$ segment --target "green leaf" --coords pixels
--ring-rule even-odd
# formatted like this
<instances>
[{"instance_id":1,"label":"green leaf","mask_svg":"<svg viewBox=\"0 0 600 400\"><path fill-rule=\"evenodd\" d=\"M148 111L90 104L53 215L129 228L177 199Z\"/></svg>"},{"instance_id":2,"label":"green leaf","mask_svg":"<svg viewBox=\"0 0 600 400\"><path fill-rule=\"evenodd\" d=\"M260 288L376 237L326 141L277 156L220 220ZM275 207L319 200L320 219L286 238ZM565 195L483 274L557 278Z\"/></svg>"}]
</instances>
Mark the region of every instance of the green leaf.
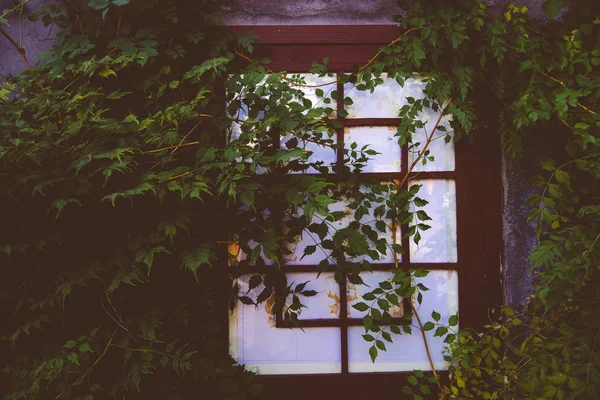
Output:
<instances>
[{"instance_id":1,"label":"green leaf","mask_svg":"<svg viewBox=\"0 0 600 400\"><path fill-rule=\"evenodd\" d=\"M91 0L88 2L88 6L96 10L100 10L103 9L109 5L109 0Z\"/></svg>"},{"instance_id":2,"label":"green leaf","mask_svg":"<svg viewBox=\"0 0 600 400\"><path fill-rule=\"evenodd\" d=\"M439 322L441 317L441 316L438 312L434 311L432 311L432 317L434 321Z\"/></svg>"},{"instance_id":3,"label":"green leaf","mask_svg":"<svg viewBox=\"0 0 600 400\"><path fill-rule=\"evenodd\" d=\"M218 67L228 63L229 59L222 57L211 59L205 61L199 65L193 67L184 75L184 79L192 79L190 80L198 81L204 74L210 70L216 70Z\"/></svg>"},{"instance_id":4,"label":"green leaf","mask_svg":"<svg viewBox=\"0 0 600 400\"><path fill-rule=\"evenodd\" d=\"M446 327L441 326L437 328L434 334L434 337L439 337L443 336L448 332L448 328Z\"/></svg>"},{"instance_id":5,"label":"green leaf","mask_svg":"<svg viewBox=\"0 0 600 400\"><path fill-rule=\"evenodd\" d=\"M79 346L79 352L82 353L89 352L93 352L89 344L90 343L83 343L83 344Z\"/></svg>"},{"instance_id":6,"label":"green leaf","mask_svg":"<svg viewBox=\"0 0 600 400\"><path fill-rule=\"evenodd\" d=\"M63 347L66 349L70 349L75 347L77 344L77 342L73 340L70 340L66 342Z\"/></svg>"},{"instance_id":7,"label":"green leaf","mask_svg":"<svg viewBox=\"0 0 600 400\"><path fill-rule=\"evenodd\" d=\"M423 326L423 330L425 331L429 331L433 329L434 329L435 325L431 322L426 322Z\"/></svg>"},{"instance_id":8,"label":"green leaf","mask_svg":"<svg viewBox=\"0 0 600 400\"><path fill-rule=\"evenodd\" d=\"M68 354L67 359L70 362L79 365L78 357L77 353L72 352Z\"/></svg>"},{"instance_id":9,"label":"green leaf","mask_svg":"<svg viewBox=\"0 0 600 400\"><path fill-rule=\"evenodd\" d=\"M365 341L370 342L374 341L375 339L372 335L368 334L365 334L361 336L363 337Z\"/></svg>"},{"instance_id":10,"label":"green leaf","mask_svg":"<svg viewBox=\"0 0 600 400\"><path fill-rule=\"evenodd\" d=\"M458 315L455 314L455 315L450 316L449 320L448 325L452 327L458 325Z\"/></svg>"},{"instance_id":11,"label":"green leaf","mask_svg":"<svg viewBox=\"0 0 600 400\"><path fill-rule=\"evenodd\" d=\"M560 11L561 10L565 7L566 7L566 0L545 0L545 1L542 6L542 10L544 10L548 17L552 19L556 17Z\"/></svg>"},{"instance_id":12,"label":"green leaf","mask_svg":"<svg viewBox=\"0 0 600 400\"><path fill-rule=\"evenodd\" d=\"M190 250L183 252L181 257L183 266L194 273L195 273L201 265L207 265L212 266L210 262L213 257L213 254L210 245L201 245L192 250Z\"/></svg>"},{"instance_id":13,"label":"green leaf","mask_svg":"<svg viewBox=\"0 0 600 400\"><path fill-rule=\"evenodd\" d=\"M375 346L371 346L369 350L369 354L373 363L374 363L378 355L378 351L376 347Z\"/></svg>"},{"instance_id":14,"label":"green leaf","mask_svg":"<svg viewBox=\"0 0 600 400\"><path fill-rule=\"evenodd\" d=\"M363 302L359 302L357 303L352 305L353 308L359 311L363 312L369 309L369 306Z\"/></svg>"}]
</instances>

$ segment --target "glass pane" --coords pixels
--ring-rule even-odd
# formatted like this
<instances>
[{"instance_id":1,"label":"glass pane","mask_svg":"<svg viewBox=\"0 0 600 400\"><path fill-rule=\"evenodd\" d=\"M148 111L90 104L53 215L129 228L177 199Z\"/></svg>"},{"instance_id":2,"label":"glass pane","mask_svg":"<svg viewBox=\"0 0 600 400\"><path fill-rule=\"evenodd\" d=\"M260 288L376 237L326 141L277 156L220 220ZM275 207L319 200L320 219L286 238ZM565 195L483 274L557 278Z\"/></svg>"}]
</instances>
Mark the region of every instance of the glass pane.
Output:
<instances>
[{"instance_id":1,"label":"glass pane","mask_svg":"<svg viewBox=\"0 0 600 400\"><path fill-rule=\"evenodd\" d=\"M309 255L303 256L306 247L316 245L321 242L317 234L309 231L305 230L295 243L291 243L288 248L293 252L286 259L286 263L292 265L317 265L331 254L331 250L325 250L318 246L315 252ZM374 216L374 210L382 204L371 200L371 204L366 214L362 216L359 222L370 226L377 234L378 239L386 238L388 243L388 247L385 254L379 253L379 260L375 260L367 255L360 259L351 260L357 262L362 261L363 258L372 263L394 263L394 256L391 247L393 242L392 231L392 221L388 219L381 220L386 224L386 232L380 232L377 228L377 221ZM354 219L354 211L348 207L349 200L332 203L329 207L330 212L343 211L346 217L334 222L326 222L330 230L324 240L331 240L335 229L341 229L347 227ZM401 234L400 229L398 226L395 233L396 237L396 243L401 244ZM312 220L315 222L322 222L324 218L316 213ZM329 264L334 264L336 260L328 259ZM365 186L360 188L362 191L366 190ZM298 215L302 215L301 208ZM400 261L402 255L398 255Z\"/></svg>"},{"instance_id":2,"label":"glass pane","mask_svg":"<svg viewBox=\"0 0 600 400\"><path fill-rule=\"evenodd\" d=\"M321 248L316 244L322 243L318 235L305 229L302 233L301 237L297 237L297 242L289 244L289 249L293 252L286 257L286 263L292 265L316 265L330 256L331 251ZM339 201L329 205L329 212L344 211L347 215L343 218L334 222L326 222L329 228L328 233L323 240L331 240L334 233L334 229L341 229L347 227L353 219L347 206L349 202ZM303 257L306 247L313 245L317 245L315 252L309 255ZM316 213L313 217L313 222L318 223L324 222L324 217ZM336 260L328 259L329 264L334 264ZM298 209L298 215L303 215L302 209Z\"/></svg>"},{"instance_id":3,"label":"glass pane","mask_svg":"<svg viewBox=\"0 0 600 400\"><path fill-rule=\"evenodd\" d=\"M412 371L414 369L431 370L420 331L413 327L412 334L392 335L393 343L385 342L387 351L380 351L375 363L371 361L368 351L373 343L366 342L362 337L365 332L363 327L350 327L348 332L349 358L349 372L358 372ZM427 277L415 279L415 283L422 283L431 290L423 293L423 302L418 310L420 316L424 323L429 320L433 309L441 314L441 322L446 324L450 315L456 314L458 310L458 276L456 271L431 271ZM443 345L443 337L434 337L434 330L426 332L429 347L436 369L441 369L447 367L447 363L443 359L442 355ZM413 326L418 324L413 316ZM453 328L458 332L458 327Z\"/></svg>"},{"instance_id":4,"label":"glass pane","mask_svg":"<svg viewBox=\"0 0 600 400\"><path fill-rule=\"evenodd\" d=\"M424 208L417 208L425 211L432 220L423 222L432 227L427 230L420 230L421 239L418 245L411 239L410 244L410 257L411 263L426 263L457 262L456 204L456 188L454 180L416 180L411 182L410 186L417 184L422 186L416 196L429 202Z\"/></svg>"},{"instance_id":5,"label":"glass pane","mask_svg":"<svg viewBox=\"0 0 600 400\"><path fill-rule=\"evenodd\" d=\"M337 74L330 74L333 76L326 76L320 77L316 74L304 73L294 74L294 76L298 75L305 79L306 86L296 86L292 85L293 88L299 89L304 93L305 97L312 102L312 107L325 107L332 108L334 115L337 108L337 101L331 97L331 92L337 90ZM319 98L316 94L317 89L323 90L324 94L323 98ZM329 99L330 103L325 103L324 98Z\"/></svg>"},{"instance_id":6,"label":"glass pane","mask_svg":"<svg viewBox=\"0 0 600 400\"><path fill-rule=\"evenodd\" d=\"M393 273L388 271L375 271L371 272L363 272L360 275L366 285L357 285L353 284L348 281L347 284L348 318L362 318L367 313L364 311L359 311L351 306L359 302L364 302L369 305L374 301L367 301L362 298L364 294L373 290L378 287L379 283L387 280L391 282L393 277ZM392 306L390 309L390 313L393 318L401 318L404 313L401 301L399 306Z\"/></svg>"},{"instance_id":7,"label":"glass pane","mask_svg":"<svg viewBox=\"0 0 600 400\"><path fill-rule=\"evenodd\" d=\"M257 308L252 305L244 305L239 302L230 317L229 337L230 343L230 355L240 364L245 364L247 369L256 373L265 375L278 374L339 373L341 368L340 328L307 328L303 331L299 329L279 328L275 327L275 319L269 308L275 299L271 298ZM246 292L248 276L239 279L240 289ZM262 286L250 292L250 296L254 297L260 293Z\"/></svg>"},{"instance_id":8,"label":"glass pane","mask_svg":"<svg viewBox=\"0 0 600 400\"><path fill-rule=\"evenodd\" d=\"M362 170L364 172L401 172L401 149L398 143L398 138L395 137L396 131L396 127L351 127L345 129L344 141L346 149L350 149L353 142L357 143L357 150L361 150L363 146L369 145L369 148L381 153L374 156L370 156L371 159Z\"/></svg>"},{"instance_id":9,"label":"glass pane","mask_svg":"<svg viewBox=\"0 0 600 400\"><path fill-rule=\"evenodd\" d=\"M337 89L337 74L330 74L333 76L328 76L320 77L316 74L304 73L292 74L284 75L290 80L297 81L298 77L303 78L305 83L300 85L289 83L292 88L303 92L305 98L311 101L313 108L320 107L331 108L333 118L337 109L337 101L331 97L331 92ZM238 140L241 133L241 125L248 117L248 106L242 102L236 114L231 116L239 121L232 121L231 130L232 128L231 140ZM264 78L256 86L257 89L263 88L270 74L266 74ZM324 94L323 98L319 98L316 94L317 89L323 90ZM256 118L258 120L262 120L264 114L261 110ZM296 101L300 101L300 97L294 97ZM243 94L237 98L242 101ZM261 91L268 97L266 90ZM324 98L328 99L329 103L324 102Z\"/></svg>"},{"instance_id":10,"label":"glass pane","mask_svg":"<svg viewBox=\"0 0 600 400\"><path fill-rule=\"evenodd\" d=\"M445 116L439 124L445 127L448 132L438 131L434 132L433 138L428 147L429 155L434 157L434 161L427 161L423 164L423 158L415 165L414 172L427 171L453 171L455 168L455 158L454 145L453 140L446 144L445 139L447 132L451 139L453 138L448 120ZM425 146L427 139L430 135L440 114L430 109L428 109L419 116L423 121L427 121L426 125L424 129L418 129L413 136L414 143L421 143L416 150L409 152L409 166L416 159Z\"/></svg>"},{"instance_id":11,"label":"glass pane","mask_svg":"<svg viewBox=\"0 0 600 400\"><path fill-rule=\"evenodd\" d=\"M332 171L331 167L333 167L337 160L337 153L334 146L337 141L335 136L330 137L325 132L320 139L333 139L333 145L321 145L309 140L298 139L298 143L296 147L303 149L305 151L311 152L308 159L305 163L313 163L322 162L322 165L329 167L329 171ZM283 149L289 149L286 145L287 142L295 136L291 134L288 134L281 139L281 145ZM292 173L319 173L318 169L310 167L303 171L292 171Z\"/></svg>"},{"instance_id":12,"label":"glass pane","mask_svg":"<svg viewBox=\"0 0 600 400\"><path fill-rule=\"evenodd\" d=\"M339 292L339 285L335 280L333 273L321 273L318 279L316 273L290 273L286 275L288 285L294 282L293 289L299 284L308 282L302 291L316 291L317 295L308 297L300 295L299 297L302 304L308 307L302 309L298 318L299 320L316 319L326 319L339 318L339 307L340 303ZM288 303L292 301L290 296Z\"/></svg>"},{"instance_id":13,"label":"glass pane","mask_svg":"<svg viewBox=\"0 0 600 400\"><path fill-rule=\"evenodd\" d=\"M347 107L348 114L347 118L397 118L401 107L408 104L406 97L420 98L424 98L423 91L426 84L419 80L412 78L406 80L403 88L399 85L395 79L387 78L387 74L382 74L383 84L376 87L372 94L370 90L360 91L353 86L350 82L344 85L345 96L349 97L353 100L353 104Z\"/></svg>"}]
</instances>

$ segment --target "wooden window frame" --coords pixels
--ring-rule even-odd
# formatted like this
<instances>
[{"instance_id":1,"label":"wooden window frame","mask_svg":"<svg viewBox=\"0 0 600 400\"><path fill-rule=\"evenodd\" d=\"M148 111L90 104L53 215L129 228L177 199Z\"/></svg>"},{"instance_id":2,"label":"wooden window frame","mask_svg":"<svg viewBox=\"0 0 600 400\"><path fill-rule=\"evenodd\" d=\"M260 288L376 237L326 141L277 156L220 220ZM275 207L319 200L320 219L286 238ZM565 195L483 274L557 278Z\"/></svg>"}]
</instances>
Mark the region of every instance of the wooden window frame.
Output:
<instances>
[{"instance_id":1,"label":"wooden window frame","mask_svg":"<svg viewBox=\"0 0 600 400\"><path fill-rule=\"evenodd\" d=\"M481 328L488 320L488 309L501 303L502 202L500 141L494 128L480 124L473 132L474 142L470 143L465 139L455 144L455 170L448 172L428 172L410 173L409 180L419 175L419 179L453 179L456 184L457 228L457 247L458 261L454 263L419 263L418 267L426 269L449 269L458 271L460 327ZM313 61L321 62L327 56L329 71L338 73L351 71L355 65L364 65L382 48L403 34L398 28L390 25L340 26L232 26L231 31L243 33L251 29L259 37L254 46L253 59L270 58L269 68L275 71L308 72ZM402 395L399 391L403 380L411 373L401 372L347 373L347 366L340 374L274 375L258 376L259 380L268 385L262 398L298 399L303 398L353 399L372 398L379 395ZM386 119L345 119L344 126L398 125L400 118ZM404 148L402 154L402 172L395 174L378 173L371 176L399 178L407 169L408 155ZM285 272L311 272L304 266L287 266ZM316 320L307 324L303 320L303 327L320 326ZM346 319L346 308L342 305L339 319ZM338 140L343 141L344 129L338 130ZM402 244L405 249L409 248L407 238ZM403 257L403 263L409 263L409 257ZM373 270L381 269L374 263ZM340 290L346 289L342 282Z\"/></svg>"}]
</instances>

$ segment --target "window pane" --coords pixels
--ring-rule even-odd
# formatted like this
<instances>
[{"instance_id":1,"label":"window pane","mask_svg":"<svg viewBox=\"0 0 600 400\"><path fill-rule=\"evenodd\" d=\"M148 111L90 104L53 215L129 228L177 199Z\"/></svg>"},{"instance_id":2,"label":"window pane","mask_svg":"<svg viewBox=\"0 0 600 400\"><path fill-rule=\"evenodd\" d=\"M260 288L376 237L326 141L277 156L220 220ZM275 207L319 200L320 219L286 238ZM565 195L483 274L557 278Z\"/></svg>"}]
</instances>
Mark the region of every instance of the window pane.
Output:
<instances>
[{"instance_id":1,"label":"window pane","mask_svg":"<svg viewBox=\"0 0 600 400\"><path fill-rule=\"evenodd\" d=\"M396 131L396 127L352 127L346 128L344 138L345 148L350 150L353 142L357 144L357 150L361 150L365 145L381 154L370 156L370 160L362 170L364 172L401 172L401 149L398 143L398 138L395 137Z\"/></svg>"},{"instance_id":2,"label":"window pane","mask_svg":"<svg viewBox=\"0 0 600 400\"><path fill-rule=\"evenodd\" d=\"M288 285L294 282L293 288L300 284L308 281L303 291L316 291L317 295L308 297L299 295L301 303L307 307L302 309L298 319L301 321L309 319L326 319L339 318L339 308L340 304L339 289L339 285L335 280L333 273L321 273L318 279L316 273L286 273ZM287 303L292 301L291 295Z\"/></svg>"},{"instance_id":3,"label":"window pane","mask_svg":"<svg viewBox=\"0 0 600 400\"><path fill-rule=\"evenodd\" d=\"M337 109L337 101L332 98L331 94L337 87L336 79L338 74L330 74L333 76L328 76L320 77L316 74L304 73L292 74L284 75L289 79L295 81L300 80L297 78L303 78L306 83L299 85L289 83L292 88L303 92L305 98L311 101L313 108L323 107L332 109L332 116L334 116ZM231 140L238 140L241 133L241 125L248 117L248 105L242 101L236 114L230 116L238 121L232 121L231 130L232 128ZM262 81L257 84L254 91L261 91L264 97L268 97L269 95L264 87L268 77L272 74L266 74ZM262 120L265 114L261 110L255 120ZM315 93L319 89L324 92L323 98L319 98ZM294 100L301 103L300 97L295 96ZM244 96L240 95L237 100L242 100Z\"/></svg>"},{"instance_id":4,"label":"window pane","mask_svg":"<svg viewBox=\"0 0 600 400\"><path fill-rule=\"evenodd\" d=\"M316 245L322 242L317 234L305 229L295 243L289 243L288 248L293 252L286 257L286 263L292 265L317 265L324 259L330 256L331 252ZM325 221L324 217L318 214L313 215L312 223L321 223L326 224L329 230L324 240L331 240L333 234L335 229L341 229L348 226L352 219L350 212L347 206L349 202L339 201L329 205L329 212L342 211L348 213L345 217L335 222ZM302 257L307 246L317 246L314 253ZM336 260L328 259L329 264L334 264ZM303 215L302 209L298 209L298 214Z\"/></svg>"},{"instance_id":5,"label":"window pane","mask_svg":"<svg viewBox=\"0 0 600 400\"><path fill-rule=\"evenodd\" d=\"M304 93L305 97L311 101L313 107L325 107L332 108L334 115L337 108L337 101L331 97L331 92L337 90L337 74L330 74L333 76L327 76L319 77L317 74L303 73L293 75L298 75L304 78L307 86L292 86L297 89L299 89ZM324 95L321 99L315 94L318 89L322 90ZM325 103L324 98L329 99L330 103ZM310 87L312 86L319 86L317 87Z\"/></svg>"},{"instance_id":6,"label":"window pane","mask_svg":"<svg viewBox=\"0 0 600 400\"><path fill-rule=\"evenodd\" d=\"M323 249L317 245L315 252L309 255L302 257L307 246L314 246L321 242L317 234L304 229L301 236L297 237L297 241L288 245L293 254L286 256L286 263L292 265L316 265L331 254L331 251ZM358 259L350 260L354 262L360 262L363 258L372 263L390 263L394 262L394 256L391 247L393 242L392 231L392 221L388 219L378 219L386 224L386 232L380 232L377 227L377 221L374 216L374 210L382 204L376 201L370 201L370 207L367 208L367 213L360 218L360 223L370 226L377 234L378 239L386 238L390 247L386 248L386 254L379 253L379 259L377 260L367 255ZM329 206L329 212L341 211L345 213L345 217L337 221L333 222L328 221L324 222L324 218L316 213L312 222L325 223L329 230L327 235L323 240L331 240L334 233L334 229L340 229L348 227L350 223L354 220L355 212L348 207L350 201L346 200L333 203ZM395 232L396 238L396 243L401 244L401 238L400 227L397 227ZM329 264L335 264L335 260L329 259ZM366 186L359 189L364 193ZM302 215L301 208L298 215ZM402 255L398 255L400 261Z\"/></svg>"},{"instance_id":7,"label":"window pane","mask_svg":"<svg viewBox=\"0 0 600 400\"><path fill-rule=\"evenodd\" d=\"M456 204L456 189L454 180L416 180L411 182L410 186L417 184L423 185L416 196L429 202L424 208L418 208L425 211L432 220L428 221L420 221L432 227L427 230L418 230L422 238L417 246L412 239L410 243L410 263L457 262Z\"/></svg>"},{"instance_id":8,"label":"window pane","mask_svg":"<svg viewBox=\"0 0 600 400\"><path fill-rule=\"evenodd\" d=\"M327 146L316 143L310 138L306 140L299 138L296 147L311 152L308 159L305 163L312 163L323 162L322 166L326 166L329 167L329 172L332 172L332 168L335 164L337 159L337 155L335 147L337 140L335 136L329 137L325 131L322 134L321 140L326 139L333 139L333 144ZM281 138L281 145L283 149L289 149L287 144L289 140L295 137L295 135L287 134ZM293 171L290 173L319 173L318 169L310 167L303 171Z\"/></svg>"},{"instance_id":9,"label":"window pane","mask_svg":"<svg viewBox=\"0 0 600 400\"><path fill-rule=\"evenodd\" d=\"M412 371L414 369L431 370L427 357L421 333L414 327L411 335L403 334L399 336L392 334L393 343L385 342L387 351L380 351L376 362L372 364L368 351L373 344L365 341L362 336L365 332L364 327L350 327L348 333L349 355L349 372L358 372ZM456 271L431 271L427 277L415 279L415 283L422 283L431 290L423 293L423 302L418 310L421 320L428 321L433 310L441 314L441 323L447 323L449 316L457 313L458 307L458 277ZM429 347L436 369L441 369L448 366L442 357L443 337L434 337L434 330L426 332ZM418 324L413 316L413 326Z\"/></svg>"},{"instance_id":10,"label":"window pane","mask_svg":"<svg viewBox=\"0 0 600 400\"><path fill-rule=\"evenodd\" d=\"M419 80L412 78L406 80L403 88L395 79L387 78L387 74L382 74L383 84L376 87L372 94L370 90L362 91L358 90L350 83L344 84L345 96L353 99L353 104L347 107L348 114L347 118L397 118L401 107L408 104L406 97L423 98L423 90L426 84Z\"/></svg>"},{"instance_id":11,"label":"window pane","mask_svg":"<svg viewBox=\"0 0 600 400\"><path fill-rule=\"evenodd\" d=\"M427 149L430 151L429 155L434 157L434 161L427 161L424 165L421 158L413 170L416 172L423 171L453 171L455 168L455 163L454 142L445 143L445 138L448 134L453 139L449 124L445 116L439 124L448 130L448 132L438 131L434 132L433 139L430 143ZM427 139L430 135L440 114L441 113L428 109L420 115L422 120L427 121L425 129L418 129L413 136L413 143L420 143L417 149L409 152L409 166L417 158L419 153L423 150Z\"/></svg>"},{"instance_id":12,"label":"window pane","mask_svg":"<svg viewBox=\"0 0 600 400\"><path fill-rule=\"evenodd\" d=\"M248 370L264 375L278 374L337 373L341 372L341 337L339 328L307 328L303 331L299 329L277 328L275 324L275 319L270 310L274 299L272 297L257 308L252 305L244 305L238 302L236 308L230 317L229 339L231 356L240 364L245 364ZM248 276L238 279L241 291L246 292ZM262 286L251 291L250 295L254 297L260 293Z\"/></svg>"},{"instance_id":13,"label":"window pane","mask_svg":"<svg viewBox=\"0 0 600 400\"><path fill-rule=\"evenodd\" d=\"M364 294L377 288L379 283L387 280L391 282L393 277L393 273L388 271L376 271L372 272L363 272L360 275L366 285L357 285L347 282L348 318L361 318L367 313L364 311L359 311L351 306L359 302L365 302L366 304L370 304L374 301L367 301L362 298ZM401 318L404 314L401 300L399 306L392 306L390 309L390 313L393 318Z\"/></svg>"}]
</instances>

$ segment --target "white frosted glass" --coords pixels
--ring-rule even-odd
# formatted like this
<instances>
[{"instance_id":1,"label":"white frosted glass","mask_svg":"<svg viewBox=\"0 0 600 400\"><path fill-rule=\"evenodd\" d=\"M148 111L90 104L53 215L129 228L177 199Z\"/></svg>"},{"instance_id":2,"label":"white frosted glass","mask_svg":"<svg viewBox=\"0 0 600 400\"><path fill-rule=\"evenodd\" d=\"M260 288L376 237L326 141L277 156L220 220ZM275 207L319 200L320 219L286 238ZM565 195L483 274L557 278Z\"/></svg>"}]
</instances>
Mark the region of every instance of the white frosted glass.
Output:
<instances>
[{"instance_id":1,"label":"white frosted glass","mask_svg":"<svg viewBox=\"0 0 600 400\"><path fill-rule=\"evenodd\" d=\"M318 235L305 229L295 243L289 243L288 248L293 252L286 257L286 263L292 265L316 265L331 254L330 250L323 249L316 244L322 243ZM329 212L342 211L346 212L346 217L334 222L326 221L329 227L329 231L323 240L331 240L333 234L335 229L341 229L347 227L352 220L347 201L339 201L329 205ZM317 245L315 253L303 257L304 251L310 245ZM323 216L316 214L313 217L313 223L322 223L324 220ZM329 264L334 264L336 260L328 259ZM303 215L302 209L298 209L298 215Z\"/></svg>"},{"instance_id":2,"label":"white frosted glass","mask_svg":"<svg viewBox=\"0 0 600 400\"><path fill-rule=\"evenodd\" d=\"M230 246L230 249L235 250L235 252L231 252L231 256L235 256L236 261L240 262L248 259L248 255L243 251L237 246ZM259 257L263 259L265 265L270 266L276 264L275 260L269 259L265 257L264 251L261 250ZM249 249L253 249L259 244L251 239L248 243Z\"/></svg>"},{"instance_id":3,"label":"white frosted glass","mask_svg":"<svg viewBox=\"0 0 600 400\"><path fill-rule=\"evenodd\" d=\"M327 166L330 170L335 164L337 160L337 154L335 148L331 146L320 145L312 141L298 139L298 143L297 147L310 152L308 160L304 163L310 163L323 162L322 166ZM282 138L281 143L283 149L288 149L286 143L295 135L289 134ZM293 171L293 173L319 173L318 169L310 167L303 171ZM323 133L323 139L327 139L329 138L326 133ZM338 141L333 137L334 142Z\"/></svg>"},{"instance_id":4,"label":"white frosted glass","mask_svg":"<svg viewBox=\"0 0 600 400\"><path fill-rule=\"evenodd\" d=\"M401 168L401 149L398 143L398 138L395 137L396 131L396 127L351 127L345 129L344 139L345 149L351 150L351 145L354 141L357 145L357 151L362 149L363 145L369 145L368 149L372 149L380 153L374 156L368 156L371 158L362 171L365 172L400 172Z\"/></svg>"},{"instance_id":5,"label":"white frosted glass","mask_svg":"<svg viewBox=\"0 0 600 400\"><path fill-rule=\"evenodd\" d=\"M334 115L337 108L337 101L331 97L331 92L337 89L337 82L336 84L337 75L319 77L318 74L302 73L298 74L291 74L285 75L287 79L296 81L298 76L304 79L305 83L301 85L297 85L289 83L292 88L303 92L305 98L311 101L313 108L318 107L325 107L332 108ZM231 140L238 140L241 133L241 124L248 119L248 106L242 102L236 114L230 117L237 119L239 121L232 121L231 130ZM266 74L260 83L257 84L257 92L264 86L270 74ZM325 97L319 98L316 94L317 88L323 90ZM261 111L256 119L262 121L264 113ZM323 99L328 98L331 102L328 104L324 103ZM294 98L301 103L299 96ZM241 96L239 100L244 99ZM266 91L262 90L263 94Z\"/></svg>"},{"instance_id":6,"label":"white frosted glass","mask_svg":"<svg viewBox=\"0 0 600 400\"><path fill-rule=\"evenodd\" d=\"M427 230L420 231L421 239L418 245L410 239L410 263L457 262L456 202L456 188L454 180L414 180L410 186L417 184L423 185L416 196L429 202L424 208L417 208L425 211L432 220L423 222L432 227Z\"/></svg>"},{"instance_id":7,"label":"white frosted glass","mask_svg":"<svg viewBox=\"0 0 600 400\"><path fill-rule=\"evenodd\" d=\"M420 331L416 328L417 322L413 315L413 324L412 334L392 335L393 343L385 342L387 351L380 351L375 363L371 361L368 350L375 342L367 342L361 337L366 331L361 327L350 327L348 331L349 372L381 372L423 370L431 370ZM458 277L456 271L431 271L427 277L415 279L415 284L422 283L431 290L423 293L423 302L417 310L423 323L431 320L431 314L434 309L441 315L441 323L447 324L449 316L456 314L458 310ZM442 351L444 346L443 337L434 337L435 330L425 332L433 361L437 370L447 367L447 363L443 360ZM458 331L458 327L454 327L455 331Z\"/></svg>"},{"instance_id":8,"label":"white frosted glass","mask_svg":"<svg viewBox=\"0 0 600 400\"><path fill-rule=\"evenodd\" d=\"M316 233L305 230L295 243L289 243L288 248L293 252L286 257L286 264L295 265L317 265L324 259L331 254L331 251L323 249L318 246L315 252L302 258L306 247L310 245L315 245L321 241ZM342 211L346 214L344 218L334 222L327 221L329 228L329 233L323 240L331 240L335 229L342 229L348 227L351 222L354 221L354 211L348 207L349 202L346 198L345 200L332 203L329 207L330 212ZM386 238L389 245L393 244L392 229L392 221L388 219L383 220L387 226L387 232L379 232L376 228L376 221L374 217L374 210L382 203L371 202L371 206L368 210L368 213L362 216L360 223L368 225L378 233L378 239ZM375 260L368 256L365 256L351 261L358 262L365 259L372 263L390 263L394 262L394 257L392 249L388 247L386 254L380 254L380 260ZM395 233L396 237L396 243L401 244L401 238L400 229L398 226ZM324 218L317 213L313 218L313 222L322 222ZM328 259L329 264L334 264L336 260ZM361 190L366 190L366 187L361 187ZM302 215L301 208L298 215ZM401 255L397 256L401 261Z\"/></svg>"},{"instance_id":9,"label":"white frosted glass","mask_svg":"<svg viewBox=\"0 0 600 400\"><path fill-rule=\"evenodd\" d=\"M434 157L434 161L427 161L423 164L423 158L418 161L413 170L414 172L429 171L453 171L455 168L455 157L454 144L452 140L448 143L445 142L446 132L436 130L433 135L432 140L427 148L430 152L429 155ZM426 109L420 115L420 119L427 122L425 128L417 130L413 136L413 142L421 144L416 148L409 152L409 164L410 166L423 150L427 140L431 133L440 114L430 109ZM440 125L445 127L448 131L449 136L453 139L453 137L447 117L443 117Z\"/></svg>"},{"instance_id":10,"label":"white frosted glass","mask_svg":"<svg viewBox=\"0 0 600 400\"><path fill-rule=\"evenodd\" d=\"M337 75L327 76L319 77L317 74L303 73L293 75L299 75L304 78L307 86L298 86L292 85L293 88L299 89L303 92L305 97L311 101L313 107L328 107L334 109L334 114L337 107L337 101L331 97L331 92L336 90L337 86ZM316 89L321 89L324 93L324 97L320 99L316 94ZM329 98L330 101L329 105L323 102L323 98Z\"/></svg>"},{"instance_id":11,"label":"white frosted glass","mask_svg":"<svg viewBox=\"0 0 600 400\"><path fill-rule=\"evenodd\" d=\"M372 94L370 90L362 91L355 88L353 84L349 83L344 85L345 96L349 97L353 100L353 104L345 108L349 114L346 118L397 118L401 107L408 104L407 97L412 97L416 99L424 97L423 90L426 84L418 79L410 78L405 81L404 88L396 80L388 78L386 74L382 74L383 83L375 88Z\"/></svg>"},{"instance_id":12,"label":"white frosted glass","mask_svg":"<svg viewBox=\"0 0 600 400\"><path fill-rule=\"evenodd\" d=\"M294 282L293 289L297 285L308 281L304 289L317 291L317 295L310 297L299 295L301 303L308 308L302 308L298 318L300 321L308 319L324 319L339 318L339 285L335 280L333 273L323 273L317 278L317 273L286 273L288 285ZM292 300L291 296L288 300L288 305Z\"/></svg>"},{"instance_id":13,"label":"white frosted glass","mask_svg":"<svg viewBox=\"0 0 600 400\"><path fill-rule=\"evenodd\" d=\"M371 272L364 272L360 273L360 276L366 285L357 285L347 282L348 318L362 318L368 312L364 311L359 311L351 306L361 301L370 306L374 302L373 300L369 301L363 299L362 296L366 293L371 291L379 287L379 283L385 281L392 281L393 273L389 271L375 271ZM403 316L403 311L402 302L400 298L399 306L392 306L390 309L390 315L394 318L399 318Z\"/></svg>"},{"instance_id":14,"label":"white frosted glass","mask_svg":"<svg viewBox=\"0 0 600 400\"><path fill-rule=\"evenodd\" d=\"M247 370L263 375L278 374L339 373L341 369L340 328L308 328L302 329L279 328L275 327L275 319L270 310L274 300L272 297L257 307L250 305L243 305L240 301L230 316L229 336L231 356L240 364L244 364ZM244 294L247 289L247 276L239 279L240 289ZM250 296L255 297L263 288L259 287L250 292Z\"/></svg>"}]
</instances>

